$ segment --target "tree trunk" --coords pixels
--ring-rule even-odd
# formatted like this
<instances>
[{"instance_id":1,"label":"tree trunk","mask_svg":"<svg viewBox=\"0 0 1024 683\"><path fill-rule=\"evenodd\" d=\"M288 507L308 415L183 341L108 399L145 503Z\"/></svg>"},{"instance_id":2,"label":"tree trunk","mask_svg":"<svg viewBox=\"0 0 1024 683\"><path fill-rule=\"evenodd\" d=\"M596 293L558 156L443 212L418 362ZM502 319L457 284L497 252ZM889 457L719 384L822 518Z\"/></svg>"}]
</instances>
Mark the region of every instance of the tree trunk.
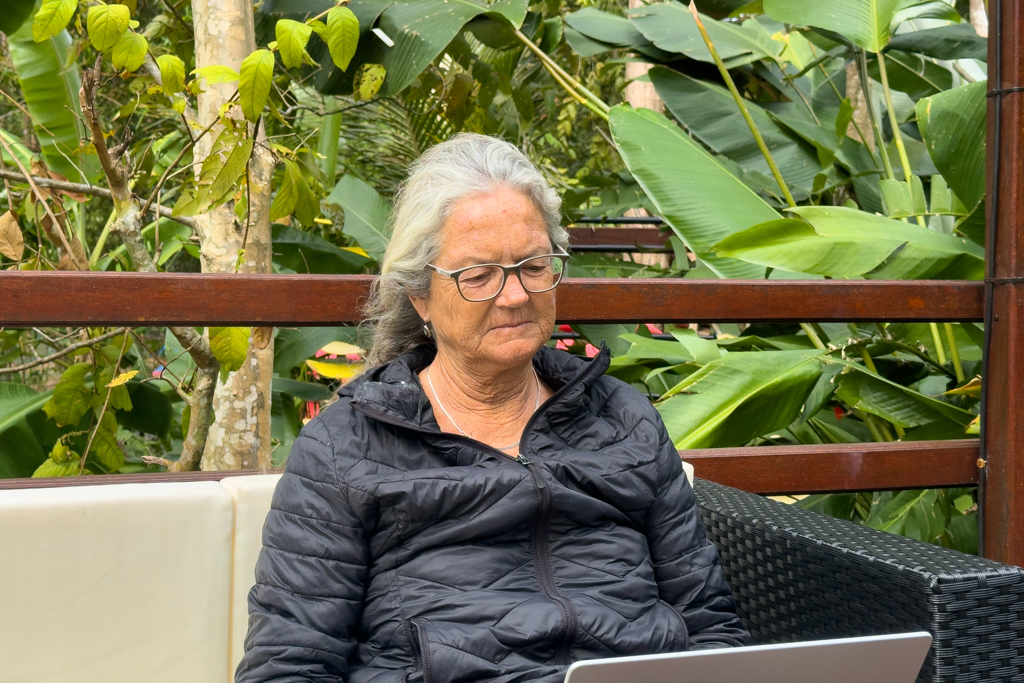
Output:
<instances>
[{"instance_id":1,"label":"tree trunk","mask_svg":"<svg viewBox=\"0 0 1024 683\"><path fill-rule=\"evenodd\" d=\"M635 108L647 108L660 112L664 112L664 103L656 91L652 83L648 81L638 82L634 80L646 74L651 68L651 64L638 62L627 62L625 66L625 73L628 83L624 92L626 101ZM628 5L630 9L640 8L648 4L642 0L629 0Z\"/></svg>"},{"instance_id":2,"label":"tree trunk","mask_svg":"<svg viewBox=\"0 0 1024 683\"><path fill-rule=\"evenodd\" d=\"M267 468L270 463L271 380L273 371L273 328L253 328L243 366L217 388L214 399L215 423L211 425L201 466L205 470ZM248 219L239 221L235 214L235 200L196 218L203 272L228 273L271 273L271 244L269 214L270 183L275 161L264 143L263 126L253 133L257 140L248 170ZM252 0L192 0L197 68L213 65L223 65L238 70L243 59L255 49ZM199 125L204 128L217 119L220 108L235 92L237 83L206 85L207 91L199 95L197 111ZM195 146L195 160L200 161L208 155L219 131L216 127Z\"/></svg>"},{"instance_id":3,"label":"tree trunk","mask_svg":"<svg viewBox=\"0 0 1024 683\"><path fill-rule=\"evenodd\" d=\"M875 151L875 140L870 118L870 112L861 86L859 74L856 62L851 61L846 67L846 96L850 101L853 108L853 117L847 128L846 135L850 138L861 142L871 151Z\"/></svg>"},{"instance_id":4,"label":"tree trunk","mask_svg":"<svg viewBox=\"0 0 1024 683\"><path fill-rule=\"evenodd\" d=\"M985 0L970 0L969 5L969 12L970 22L979 36L987 37L989 24L988 19Z\"/></svg>"}]
</instances>

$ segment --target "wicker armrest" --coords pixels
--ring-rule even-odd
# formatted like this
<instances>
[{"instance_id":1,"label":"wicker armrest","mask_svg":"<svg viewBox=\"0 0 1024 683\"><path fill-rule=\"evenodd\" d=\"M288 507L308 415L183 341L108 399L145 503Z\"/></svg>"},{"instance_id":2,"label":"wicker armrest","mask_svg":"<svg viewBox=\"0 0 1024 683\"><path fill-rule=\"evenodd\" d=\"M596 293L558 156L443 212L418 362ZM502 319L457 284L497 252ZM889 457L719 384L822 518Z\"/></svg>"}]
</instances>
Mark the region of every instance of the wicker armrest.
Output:
<instances>
[{"instance_id":1,"label":"wicker armrest","mask_svg":"<svg viewBox=\"0 0 1024 683\"><path fill-rule=\"evenodd\" d=\"M694 487L708 536L718 548L724 572L737 600L740 614L757 642L769 643L926 630L935 640L918 681L1024 681L1024 573L1022 569L849 523L697 478Z\"/></svg>"}]
</instances>

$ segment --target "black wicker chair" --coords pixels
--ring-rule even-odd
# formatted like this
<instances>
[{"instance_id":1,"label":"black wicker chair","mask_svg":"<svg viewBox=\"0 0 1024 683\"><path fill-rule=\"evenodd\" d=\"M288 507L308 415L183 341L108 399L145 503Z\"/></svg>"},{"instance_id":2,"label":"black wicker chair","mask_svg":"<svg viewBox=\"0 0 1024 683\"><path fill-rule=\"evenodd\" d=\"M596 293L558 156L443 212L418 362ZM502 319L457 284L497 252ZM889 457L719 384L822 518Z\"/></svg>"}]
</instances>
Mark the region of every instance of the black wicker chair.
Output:
<instances>
[{"instance_id":1,"label":"black wicker chair","mask_svg":"<svg viewBox=\"0 0 1024 683\"><path fill-rule=\"evenodd\" d=\"M739 605L739 612L759 644L925 630L931 633L935 641L917 681L923 682L1024 681L1024 573L1022 569L849 523L698 478L694 486L708 536L719 550L725 574Z\"/></svg>"}]
</instances>

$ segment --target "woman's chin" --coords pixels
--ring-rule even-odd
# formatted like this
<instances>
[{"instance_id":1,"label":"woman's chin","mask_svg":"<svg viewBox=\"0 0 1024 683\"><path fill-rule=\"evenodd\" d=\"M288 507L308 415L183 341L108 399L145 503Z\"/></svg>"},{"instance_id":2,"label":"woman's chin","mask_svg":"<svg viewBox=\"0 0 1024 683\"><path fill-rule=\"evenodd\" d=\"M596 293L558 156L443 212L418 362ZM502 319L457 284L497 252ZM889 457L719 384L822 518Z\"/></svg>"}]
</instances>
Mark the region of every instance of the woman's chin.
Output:
<instances>
[{"instance_id":1,"label":"woman's chin","mask_svg":"<svg viewBox=\"0 0 1024 683\"><path fill-rule=\"evenodd\" d=\"M520 334L512 335L508 331L499 328L498 334L490 334L486 344L487 354L493 362L508 365L512 365L526 361L532 358L547 341L536 334L523 334L523 332L532 331L536 329L533 325L519 327L516 331Z\"/></svg>"}]
</instances>

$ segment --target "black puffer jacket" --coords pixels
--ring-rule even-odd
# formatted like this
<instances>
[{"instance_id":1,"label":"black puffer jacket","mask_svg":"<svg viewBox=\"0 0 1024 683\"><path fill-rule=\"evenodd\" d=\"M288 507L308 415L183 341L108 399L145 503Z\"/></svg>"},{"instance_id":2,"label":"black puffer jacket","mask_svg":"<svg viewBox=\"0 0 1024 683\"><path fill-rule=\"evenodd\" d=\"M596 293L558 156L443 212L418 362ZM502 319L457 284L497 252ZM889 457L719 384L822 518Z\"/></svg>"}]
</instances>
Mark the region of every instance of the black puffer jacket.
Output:
<instances>
[{"instance_id":1,"label":"black puffer jacket","mask_svg":"<svg viewBox=\"0 0 1024 683\"><path fill-rule=\"evenodd\" d=\"M441 432L415 373L432 361L433 349L410 353L357 379L341 391L341 398L305 427L293 447L263 531L263 545L249 602L249 630L235 682L376 682L560 681L572 660L746 644L749 638L704 530L678 456L656 411L643 396L619 380L603 375L609 364L607 349L590 362L545 347L534 357L535 368L556 393L530 420L517 461L471 439Z\"/></svg>"}]
</instances>

